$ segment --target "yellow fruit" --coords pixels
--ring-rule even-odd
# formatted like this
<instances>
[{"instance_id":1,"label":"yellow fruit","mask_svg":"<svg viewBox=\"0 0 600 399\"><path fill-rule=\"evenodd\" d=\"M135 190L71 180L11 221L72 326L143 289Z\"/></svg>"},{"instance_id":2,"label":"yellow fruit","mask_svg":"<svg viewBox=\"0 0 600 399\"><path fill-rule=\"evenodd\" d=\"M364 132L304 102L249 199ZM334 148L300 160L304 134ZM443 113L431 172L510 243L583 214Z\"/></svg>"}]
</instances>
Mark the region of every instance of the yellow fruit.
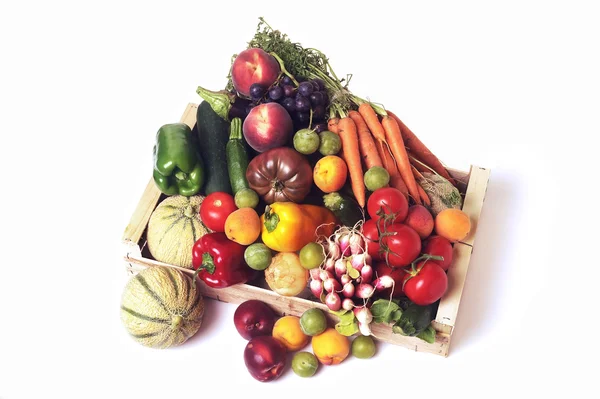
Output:
<instances>
[{"instance_id":1,"label":"yellow fruit","mask_svg":"<svg viewBox=\"0 0 600 399\"><path fill-rule=\"evenodd\" d=\"M299 350L303 348L309 343L310 337L303 333L300 325L300 321L299 317L289 315L279 318L274 325L272 335L281 342L283 343L287 350L291 352Z\"/></svg>"},{"instance_id":2,"label":"yellow fruit","mask_svg":"<svg viewBox=\"0 0 600 399\"><path fill-rule=\"evenodd\" d=\"M261 226L260 219L256 211L252 208L240 208L229 215L225 222L225 235L231 240L243 245L249 245L255 242L258 238L261 232Z\"/></svg>"},{"instance_id":3,"label":"yellow fruit","mask_svg":"<svg viewBox=\"0 0 600 399\"><path fill-rule=\"evenodd\" d=\"M324 192L329 193L340 190L344 185L346 181L348 172L347 165L343 159L334 155L330 155L322 158L315 165L313 172L313 180L316 186Z\"/></svg>"},{"instance_id":4,"label":"yellow fruit","mask_svg":"<svg viewBox=\"0 0 600 399\"><path fill-rule=\"evenodd\" d=\"M328 328L322 333L312 338L312 344L313 352L320 362L325 365L337 365L347 358L350 352L351 346L350 340L333 328Z\"/></svg>"},{"instance_id":5,"label":"yellow fruit","mask_svg":"<svg viewBox=\"0 0 600 399\"><path fill-rule=\"evenodd\" d=\"M471 228L470 218L466 213L461 210L452 208L448 208L440 212L435 219L435 232L439 235L447 239L452 242L456 242L465 239L469 233Z\"/></svg>"}]
</instances>

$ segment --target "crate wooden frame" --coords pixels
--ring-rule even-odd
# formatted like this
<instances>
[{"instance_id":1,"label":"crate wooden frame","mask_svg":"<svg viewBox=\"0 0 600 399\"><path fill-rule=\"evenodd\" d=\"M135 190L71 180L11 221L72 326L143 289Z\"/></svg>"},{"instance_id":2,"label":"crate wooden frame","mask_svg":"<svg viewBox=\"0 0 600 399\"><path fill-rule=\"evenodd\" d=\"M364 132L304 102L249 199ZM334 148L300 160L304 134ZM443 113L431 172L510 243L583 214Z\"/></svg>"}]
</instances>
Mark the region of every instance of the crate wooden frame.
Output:
<instances>
[{"instance_id":1,"label":"crate wooden frame","mask_svg":"<svg viewBox=\"0 0 600 399\"><path fill-rule=\"evenodd\" d=\"M455 326L480 217L491 170L471 165L469 172L449 169L450 174L460 182L459 187L464 194L463 211L469 215L472 223L472 228L468 237L454 245L453 262L448 271L449 289L441 300L433 325L436 331L435 343L430 344L415 337L407 337L392 333L391 326L372 323L373 336L379 340L421 352L426 352L448 357L452 334ZM154 266L165 266L175 268L191 275L193 271L154 260L145 247L145 231L152 213L161 199L162 195L151 177L122 237L124 252L123 258L126 264L126 270L131 276L146 268ZM299 316L307 309L317 307L327 311L327 307L310 296L310 291L303 293L298 297L284 297L265 287L243 284L221 289L210 288L198 279L198 286L205 297L234 304L238 304L249 299L258 299L269 304L277 312L282 315L286 314ZM180 119L193 129L196 120L197 104L189 103ZM328 313L334 322L336 317Z\"/></svg>"}]
</instances>

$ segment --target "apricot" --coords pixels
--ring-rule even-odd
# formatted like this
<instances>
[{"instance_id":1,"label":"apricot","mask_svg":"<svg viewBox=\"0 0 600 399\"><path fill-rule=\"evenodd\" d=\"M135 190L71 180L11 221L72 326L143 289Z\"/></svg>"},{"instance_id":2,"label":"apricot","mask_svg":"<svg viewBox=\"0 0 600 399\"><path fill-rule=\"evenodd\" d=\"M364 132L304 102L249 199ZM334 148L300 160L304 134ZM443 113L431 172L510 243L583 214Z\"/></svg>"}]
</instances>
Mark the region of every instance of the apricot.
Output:
<instances>
[{"instance_id":1,"label":"apricot","mask_svg":"<svg viewBox=\"0 0 600 399\"><path fill-rule=\"evenodd\" d=\"M321 363L325 365L337 365L346 359L350 353L351 345L349 338L341 334L334 328L330 327L320 334L313 337L312 340L312 344L313 352L319 361Z\"/></svg>"},{"instance_id":2,"label":"apricot","mask_svg":"<svg viewBox=\"0 0 600 399\"><path fill-rule=\"evenodd\" d=\"M291 352L299 350L303 348L309 343L310 337L302 331L299 317L290 315L279 318L275 323L272 333L273 337L280 341L287 349L287 350Z\"/></svg>"},{"instance_id":3,"label":"apricot","mask_svg":"<svg viewBox=\"0 0 600 399\"><path fill-rule=\"evenodd\" d=\"M347 165L343 159L335 155L329 155L320 159L316 164L313 171L313 179L316 186L325 193L331 193L340 190L346 182L348 171Z\"/></svg>"},{"instance_id":4,"label":"apricot","mask_svg":"<svg viewBox=\"0 0 600 399\"><path fill-rule=\"evenodd\" d=\"M425 206L421 205L414 205L409 207L407 216L404 222L408 226L413 228L419 235L422 240L430 236L434 228L434 219L432 214Z\"/></svg>"},{"instance_id":5,"label":"apricot","mask_svg":"<svg viewBox=\"0 0 600 399\"><path fill-rule=\"evenodd\" d=\"M257 213L253 208L240 208L230 214L225 221L225 235L231 240L243 245L249 245L255 242L258 238L261 232L261 227L260 218Z\"/></svg>"},{"instance_id":6,"label":"apricot","mask_svg":"<svg viewBox=\"0 0 600 399\"><path fill-rule=\"evenodd\" d=\"M435 219L435 232L439 235L447 239L451 242L456 242L465 239L469 233L471 228L471 224L469 216L461 210L452 208L449 208L439 212Z\"/></svg>"}]
</instances>

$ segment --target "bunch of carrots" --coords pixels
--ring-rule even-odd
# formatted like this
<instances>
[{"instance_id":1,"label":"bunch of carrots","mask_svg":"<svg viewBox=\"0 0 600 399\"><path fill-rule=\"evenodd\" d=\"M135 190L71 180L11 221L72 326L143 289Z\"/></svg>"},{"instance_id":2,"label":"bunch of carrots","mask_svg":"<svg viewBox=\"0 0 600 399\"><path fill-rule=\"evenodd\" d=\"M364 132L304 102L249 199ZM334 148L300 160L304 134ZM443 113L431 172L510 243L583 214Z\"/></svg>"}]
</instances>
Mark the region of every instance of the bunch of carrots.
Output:
<instances>
[{"instance_id":1,"label":"bunch of carrots","mask_svg":"<svg viewBox=\"0 0 600 399\"><path fill-rule=\"evenodd\" d=\"M400 190L407 198L411 198L417 204L423 204L430 205L430 199L424 190L417 181L423 177L421 173L425 171L431 171L440 175L455 185L455 182L441 162L394 113L379 108L377 113L371 103L362 100L358 106L358 110L351 110L347 113L338 110L339 116L332 116L328 122L328 129L340 136L342 144L341 155L347 164L349 173L352 190L359 204L364 208L366 201L366 191L363 178L363 163L367 170L376 166L383 167L390 175L390 186Z\"/></svg>"}]
</instances>

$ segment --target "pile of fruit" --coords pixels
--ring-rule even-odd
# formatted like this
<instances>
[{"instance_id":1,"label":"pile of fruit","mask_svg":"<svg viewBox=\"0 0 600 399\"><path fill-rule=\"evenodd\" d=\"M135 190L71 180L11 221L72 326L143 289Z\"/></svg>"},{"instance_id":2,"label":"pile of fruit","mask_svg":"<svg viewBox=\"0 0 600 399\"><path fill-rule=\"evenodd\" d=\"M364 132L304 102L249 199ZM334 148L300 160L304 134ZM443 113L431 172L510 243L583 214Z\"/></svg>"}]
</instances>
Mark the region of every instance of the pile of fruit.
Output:
<instances>
[{"instance_id":1,"label":"pile of fruit","mask_svg":"<svg viewBox=\"0 0 600 399\"><path fill-rule=\"evenodd\" d=\"M126 293L131 301L122 307L123 319L130 333L145 346L166 347L186 342L186 323L199 327L198 303L178 297L190 292L190 284L198 278L210 287L221 289L237 284L266 282L270 289L282 296L311 296L325 304L338 321L334 326L317 333L302 327L297 344L306 344L311 336L315 356L322 364L332 364L318 350L319 336L371 336L371 323L387 323L393 332L434 342L436 333L431 325L440 300L448 288L447 270L452 266L453 244L466 238L471 228L469 217L461 211L462 199L457 182L439 160L395 114L380 105L363 100L348 89L348 78L338 79L324 53L292 42L287 36L271 28L261 19L257 32L247 47L233 58L226 88L217 92L198 87L201 98L194 127L172 122L159 128L154 149L154 181L163 194L150 219L145 236L149 252L158 261L195 271L193 281L176 275L182 282L176 284L173 272L163 272L157 277L138 275L137 291L146 289L145 295ZM281 353L273 339L250 341L245 358L252 375L262 380L252 371L261 352ZM290 341L284 337L297 322L285 317L276 322L271 334L290 351ZM304 353L297 363L316 367L314 359ZM147 303L147 311L141 311L133 299ZM171 326L170 333L164 335L165 326Z\"/></svg>"},{"instance_id":2,"label":"pile of fruit","mask_svg":"<svg viewBox=\"0 0 600 399\"><path fill-rule=\"evenodd\" d=\"M364 336L357 337L352 341L348 338L329 326L324 312L317 308L308 309L299 317L291 315L277 317L274 311L264 302L257 300L247 300L238 306L234 314L234 320L235 326L241 337L249 341L244 350L244 360L249 373L256 379L262 382L266 382L276 379L284 373L288 353L294 353L291 364L292 371L301 377L311 377L316 373L319 364L330 365L339 364L351 354L357 358L366 359L374 356L376 349L375 341L370 337ZM313 353L303 350L310 342Z\"/></svg>"}]
</instances>

